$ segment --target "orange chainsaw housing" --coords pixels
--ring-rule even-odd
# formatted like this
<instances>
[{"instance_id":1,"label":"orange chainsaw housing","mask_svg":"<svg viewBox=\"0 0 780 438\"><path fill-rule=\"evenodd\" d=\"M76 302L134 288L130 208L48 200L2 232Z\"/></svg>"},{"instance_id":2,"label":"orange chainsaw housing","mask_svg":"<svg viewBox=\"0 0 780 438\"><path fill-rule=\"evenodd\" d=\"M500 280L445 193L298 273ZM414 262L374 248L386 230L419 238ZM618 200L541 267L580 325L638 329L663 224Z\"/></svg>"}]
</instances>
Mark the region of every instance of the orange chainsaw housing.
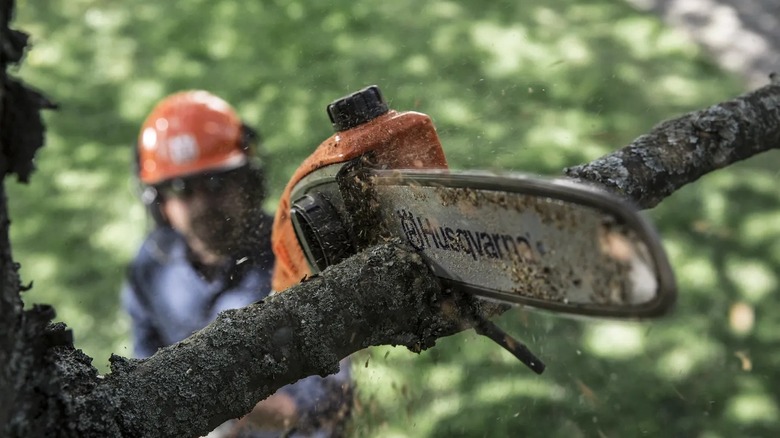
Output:
<instances>
[{"instance_id":1,"label":"orange chainsaw housing","mask_svg":"<svg viewBox=\"0 0 780 438\"><path fill-rule=\"evenodd\" d=\"M284 190L275 217L272 232L272 248L275 255L275 267L272 280L273 291L282 291L298 283L307 276L312 274L307 260L295 234L290 216L291 202L290 196L293 188L300 180L310 173L325 166L348 161L373 151L375 162L384 168L423 168L440 169L447 168L447 162L439 139L432 121L428 115L412 111L400 112L389 110L388 112L355 127L336 133L322 143L318 147L296 170Z\"/></svg>"}]
</instances>

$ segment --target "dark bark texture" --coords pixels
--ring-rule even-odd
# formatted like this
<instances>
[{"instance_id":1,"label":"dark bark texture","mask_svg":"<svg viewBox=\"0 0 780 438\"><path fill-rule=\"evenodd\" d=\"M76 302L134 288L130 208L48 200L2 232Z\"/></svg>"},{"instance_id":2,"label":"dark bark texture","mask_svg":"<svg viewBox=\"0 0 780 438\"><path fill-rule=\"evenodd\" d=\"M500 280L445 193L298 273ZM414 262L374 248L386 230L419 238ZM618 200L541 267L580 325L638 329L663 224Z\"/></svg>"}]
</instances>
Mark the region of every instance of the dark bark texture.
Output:
<instances>
[{"instance_id":1,"label":"dark bark texture","mask_svg":"<svg viewBox=\"0 0 780 438\"><path fill-rule=\"evenodd\" d=\"M678 189L708 173L757 154L780 146L780 75L771 74L769 84L755 91L725 102L660 123L648 133L641 136L623 148L589 163L565 169L566 176L597 183L623 196L642 208L651 208Z\"/></svg>"},{"instance_id":2,"label":"dark bark texture","mask_svg":"<svg viewBox=\"0 0 780 438\"><path fill-rule=\"evenodd\" d=\"M443 291L417 255L392 244L373 248L329 269L323 274L252 306L222 313L214 323L186 340L162 350L146 360L129 360L115 356L112 361L112 373L97 384L96 390L82 398L73 419L94 410L89 406L119 406L114 416L117 429L132 436L148 436L158 432L161 436L192 435L209 431L226 419L244 415L259 400L268 396L281 386L308 375L328 375L338 370L338 360L371 345L405 345L415 350L432 346L439 337L452 334L462 329L461 321L467 320L473 306L457 302ZM97 417L94 424L100 424L103 418Z\"/></svg>"},{"instance_id":3,"label":"dark bark texture","mask_svg":"<svg viewBox=\"0 0 780 438\"><path fill-rule=\"evenodd\" d=\"M13 260L9 240L9 224L4 182L0 188L0 285L0 384L0 436L44 436L55 424L46 420L60 418L57 397L50 397L57 389L57 383L51 379L51 372L57 365L50 354L57 345L67 345L73 350L69 333L62 326L49 326L55 312L50 307L38 306L24 312L19 292L23 290L18 273L19 265ZM3 181L6 175L15 174L22 181L27 181L33 169L32 160L35 153L43 144L43 127L39 110L47 105L42 96L6 74L6 66L21 61L27 41L27 35L7 27L13 13L13 1L1 0L0 5L0 169Z\"/></svg>"},{"instance_id":4,"label":"dark bark texture","mask_svg":"<svg viewBox=\"0 0 780 438\"><path fill-rule=\"evenodd\" d=\"M0 437L111 437L198 436L206 433L225 420L246 414L256 402L284 385L313 374L325 375L335 371L341 358L372 345L405 345L416 352L434 345L437 339L471 327L474 313L488 316L501 310L443 290L416 254L392 243L364 251L283 293L242 309L225 312L204 330L141 361L112 356L110 374L99 377L88 356L73 348L70 333L64 325L51 323L55 310L41 305L23 312L17 263L13 261L8 235L9 224L3 185L0 201L0 269L2 273L0 297ZM678 188L711 171L777 146L780 141L780 82L775 77L769 85L739 98L662 123L624 148L591 163L565 170L569 176L607 186L645 208L655 205ZM44 141L39 109L51 106L45 98L4 74L7 63L19 62L27 37L6 27L12 11L12 0L0 0L0 172L27 181L32 170L32 157Z\"/></svg>"}]
</instances>

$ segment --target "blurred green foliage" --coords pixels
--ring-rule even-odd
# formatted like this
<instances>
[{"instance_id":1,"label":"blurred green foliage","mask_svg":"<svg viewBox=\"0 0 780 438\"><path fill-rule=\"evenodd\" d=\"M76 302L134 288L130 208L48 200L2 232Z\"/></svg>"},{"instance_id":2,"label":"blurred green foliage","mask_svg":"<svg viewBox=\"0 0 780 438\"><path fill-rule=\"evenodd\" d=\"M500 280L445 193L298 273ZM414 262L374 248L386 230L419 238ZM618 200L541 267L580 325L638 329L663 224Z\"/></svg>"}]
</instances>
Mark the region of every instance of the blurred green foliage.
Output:
<instances>
[{"instance_id":1,"label":"blurred green foliage","mask_svg":"<svg viewBox=\"0 0 780 438\"><path fill-rule=\"evenodd\" d=\"M327 102L369 84L380 84L394 109L423 111L433 117L452 165L459 168L504 168L550 174L618 148L664 119L729 98L743 91L740 82L722 72L693 45L652 17L613 0L441 1L206 1L19 0L16 26L32 33L34 45L18 74L60 103L61 110L47 114L47 147L38 155L38 171L29 186L9 184L14 249L24 280L35 282L24 301L54 303L61 319L74 329L77 344L105 371L110 351L129 356L128 320L119 307L118 294L124 271L148 225L131 176L131 148L142 120L158 98L184 88L207 88L231 101L249 123L259 127L264 135L275 198L296 166L331 130L324 109ZM780 431L780 348L780 308L776 300L780 262L780 199L777 188L777 154L767 154L710 175L677 193L648 214L658 223L679 279L680 299L674 315L657 321L634 323L565 319L553 315L516 310L504 316L499 323L525 341L549 366L544 376L536 376L495 345L469 332L442 340L438 346L417 356L401 348L381 347L357 354L354 367L361 395L354 426L356 436L695 436L700 437L771 436Z\"/></svg>"}]
</instances>

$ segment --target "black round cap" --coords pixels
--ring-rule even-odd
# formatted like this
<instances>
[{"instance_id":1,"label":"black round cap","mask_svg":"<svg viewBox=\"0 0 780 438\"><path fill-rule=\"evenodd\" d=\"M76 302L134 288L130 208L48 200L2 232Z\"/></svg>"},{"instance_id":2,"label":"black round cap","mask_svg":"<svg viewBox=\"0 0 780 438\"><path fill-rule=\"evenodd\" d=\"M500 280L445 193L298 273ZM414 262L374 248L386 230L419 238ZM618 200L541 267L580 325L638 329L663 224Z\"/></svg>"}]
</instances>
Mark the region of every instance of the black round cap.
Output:
<instances>
[{"instance_id":1,"label":"black round cap","mask_svg":"<svg viewBox=\"0 0 780 438\"><path fill-rule=\"evenodd\" d=\"M389 107L384 100L381 92L377 85L372 85L336 100L331 103L327 106L327 112L334 128L337 132L349 129L369 121L389 111Z\"/></svg>"}]
</instances>

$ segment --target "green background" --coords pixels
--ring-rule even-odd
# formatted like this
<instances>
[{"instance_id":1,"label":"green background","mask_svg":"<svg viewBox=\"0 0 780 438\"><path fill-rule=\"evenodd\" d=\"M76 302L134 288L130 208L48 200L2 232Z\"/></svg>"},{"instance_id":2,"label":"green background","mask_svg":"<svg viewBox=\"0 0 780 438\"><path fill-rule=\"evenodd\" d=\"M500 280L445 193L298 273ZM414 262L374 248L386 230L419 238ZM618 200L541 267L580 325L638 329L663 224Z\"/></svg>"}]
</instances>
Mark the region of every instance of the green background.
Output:
<instances>
[{"instance_id":1,"label":"green background","mask_svg":"<svg viewBox=\"0 0 780 438\"><path fill-rule=\"evenodd\" d=\"M331 100L370 84L379 84L394 109L423 111L433 117L451 164L456 168L507 169L553 174L622 146L663 120L746 92L741 82L725 73L681 35L663 26L656 17L639 12L616 0L449 1L298 1L19 0L16 26L33 34L33 46L18 74L61 104L61 110L45 114L49 130L31 186L9 183L13 246L25 282L35 282L24 301L54 303L59 318L73 328L76 342L104 372L110 352L129 356L128 319L119 308L118 293L125 268L150 224L138 200L131 172L131 148L142 120L158 99L179 89L206 88L229 100L264 135L274 199L300 161L332 132L324 108ZM380 347L356 354L353 368L361 389L354 427L356 436L696 436L700 437L771 436L780 431L777 389L780 385L780 310L776 299L780 258L780 197L777 190L777 154L766 154L701 179L646 213L657 223L677 273L680 295L675 313L657 321L634 323L574 320L516 309L503 317L499 323L528 344L549 366L544 376L536 376L495 345L469 332L440 341L438 346L417 356L401 348Z\"/></svg>"}]
</instances>

